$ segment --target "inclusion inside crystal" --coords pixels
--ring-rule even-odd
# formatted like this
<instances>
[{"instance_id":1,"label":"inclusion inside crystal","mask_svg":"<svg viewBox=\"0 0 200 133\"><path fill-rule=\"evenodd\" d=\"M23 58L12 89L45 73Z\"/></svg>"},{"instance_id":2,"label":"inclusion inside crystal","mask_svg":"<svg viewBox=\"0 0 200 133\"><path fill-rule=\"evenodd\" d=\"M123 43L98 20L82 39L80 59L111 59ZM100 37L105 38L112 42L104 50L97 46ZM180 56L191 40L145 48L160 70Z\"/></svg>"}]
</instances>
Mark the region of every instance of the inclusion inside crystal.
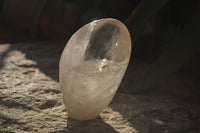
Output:
<instances>
[{"instance_id":1,"label":"inclusion inside crystal","mask_svg":"<svg viewBox=\"0 0 200 133\"><path fill-rule=\"evenodd\" d=\"M106 23L100 27L95 31L91 34L90 40L87 47L85 57L86 55L86 60L95 58L96 59L100 58L101 59L110 59L114 56L116 47L117 47L117 42L119 35L119 28L114 24L108 23Z\"/></svg>"}]
</instances>

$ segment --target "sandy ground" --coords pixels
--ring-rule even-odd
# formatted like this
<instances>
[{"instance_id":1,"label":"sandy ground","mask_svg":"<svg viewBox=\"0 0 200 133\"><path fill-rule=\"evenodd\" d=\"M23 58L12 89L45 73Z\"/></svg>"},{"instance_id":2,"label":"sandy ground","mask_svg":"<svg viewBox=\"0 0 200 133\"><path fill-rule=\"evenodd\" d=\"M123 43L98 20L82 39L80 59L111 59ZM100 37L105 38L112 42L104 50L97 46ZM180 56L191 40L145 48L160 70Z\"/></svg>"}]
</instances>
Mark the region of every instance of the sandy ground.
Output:
<instances>
[{"instance_id":1,"label":"sandy ground","mask_svg":"<svg viewBox=\"0 0 200 133\"><path fill-rule=\"evenodd\" d=\"M34 43L1 43L0 46L0 132L3 133L78 133L200 133L200 118L199 120L200 112L200 108L198 104L192 103L164 93L158 93L130 94L118 92L109 106L101 113L99 117L93 120L81 122L69 118L63 104L61 92L59 88L58 77L58 64L61 53L65 44L64 43L48 42L38 42Z\"/></svg>"}]
</instances>

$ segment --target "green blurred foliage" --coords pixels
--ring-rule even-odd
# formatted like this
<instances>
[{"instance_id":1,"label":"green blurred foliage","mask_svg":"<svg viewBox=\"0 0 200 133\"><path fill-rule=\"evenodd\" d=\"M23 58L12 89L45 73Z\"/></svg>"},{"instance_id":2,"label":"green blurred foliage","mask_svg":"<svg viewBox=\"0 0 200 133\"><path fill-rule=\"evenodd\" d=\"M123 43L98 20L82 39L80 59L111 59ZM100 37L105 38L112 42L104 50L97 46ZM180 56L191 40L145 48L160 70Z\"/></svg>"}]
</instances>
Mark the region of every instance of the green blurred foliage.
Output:
<instances>
[{"instance_id":1,"label":"green blurred foliage","mask_svg":"<svg viewBox=\"0 0 200 133\"><path fill-rule=\"evenodd\" d=\"M152 1L146 0L142 0L135 10L134 10L132 14L132 18L130 23L132 23L129 25L133 25L136 29L139 29L136 31L140 31L149 20L151 18L157 13L159 9L163 7L169 0L156 0ZM133 28L132 26L131 28Z\"/></svg>"},{"instance_id":2,"label":"green blurred foliage","mask_svg":"<svg viewBox=\"0 0 200 133\"><path fill-rule=\"evenodd\" d=\"M140 77L135 78L125 87L126 91L133 93L142 91L146 90L155 85L160 81L166 79L167 77L175 72L185 64L191 60L193 56L200 52L200 37L199 39L200 31L200 5L197 0L192 1L180 0L169 1L169 0L158 1L153 1L143 0L138 6L135 10L134 14L132 16L130 23L132 32L135 33L133 43L137 43L137 39L141 34L145 25L152 17L156 15L163 6L170 2L173 7L173 20L176 21L175 23L181 26L181 31L174 38L171 42L167 44L163 47L160 55L157 60L156 60L150 65L148 70L144 72L144 74ZM198 90L198 95L200 94ZM167 32L168 34L171 32Z\"/></svg>"},{"instance_id":3,"label":"green blurred foliage","mask_svg":"<svg viewBox=\"0 0 200 133\"><path fill-rule=\"evenodd\" d=\"M84 0L86 1L80 0L57 0L58 2L63 3L60 8L64 8L62 6L64 3L64 2L69 3L73 3L79 6L81 11L81 24L79 25L84 25L96 19L98 19L110 17L118 19L122 21L124 21L128 16L132 10L133 9L135 8L139 0L108 0ZM31 32L33 39L35 39L37 34L37 29L39 20L42 13L45 7L49 0L38 0L36 7L35 15L34 18L32 26ZM68 20L64 20L63 18L63 24L67 23ZM61 13L61 15L64 19L63 13Z\"/></svg>"},{"instance_id":4,"label":"green blurred foliage","mask_svg":"<svg viewBox=\"0 0 200 133\"><path fill-rule=\"evenodd\" d=\"M48 1L49 0L41 0L40 2L39 0L36 6L36 10L37 9L35 12L35 14L32 25L31 30L32 39L35 40L36 38L38 25L39 23L40 17Z\"/></svg>"}]
</instances>

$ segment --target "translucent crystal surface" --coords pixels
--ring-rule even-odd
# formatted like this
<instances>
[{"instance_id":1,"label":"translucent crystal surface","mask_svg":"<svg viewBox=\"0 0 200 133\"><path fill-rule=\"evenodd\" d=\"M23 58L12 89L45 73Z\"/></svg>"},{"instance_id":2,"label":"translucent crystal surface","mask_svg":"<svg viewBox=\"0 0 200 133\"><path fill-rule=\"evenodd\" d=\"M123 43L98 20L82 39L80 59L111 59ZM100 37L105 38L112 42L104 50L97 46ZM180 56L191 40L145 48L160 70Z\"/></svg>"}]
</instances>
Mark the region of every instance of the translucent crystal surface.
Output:
<instances>
[{"instance_id":1,"label":"translucent crystal surface","mask_svg":"<svg viewBox=\"0 0 200 133\"><path fill-rule=\"evenodd\" d=\"M113 19L103 19L94 21L84 26L80 29L71 37L66 46L63 52L60 60L59 69L60 86L62 91L64 103L67 111L70 117L80 120L86 120L94 118L98 116L105 107L109 104L117 90L122 79L128 64L130 56L131 50L131 41L129 33L127 29L120 21Z\"/></svg>"}]
</instances>

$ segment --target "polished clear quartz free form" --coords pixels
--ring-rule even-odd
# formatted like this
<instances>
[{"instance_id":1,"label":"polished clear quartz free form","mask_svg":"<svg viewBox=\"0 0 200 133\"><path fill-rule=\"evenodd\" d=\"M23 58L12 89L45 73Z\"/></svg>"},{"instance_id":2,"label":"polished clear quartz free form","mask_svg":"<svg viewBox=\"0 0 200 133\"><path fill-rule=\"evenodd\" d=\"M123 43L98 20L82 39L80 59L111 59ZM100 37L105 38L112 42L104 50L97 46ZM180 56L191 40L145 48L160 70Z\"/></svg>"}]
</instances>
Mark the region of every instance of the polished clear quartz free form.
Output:
<instances>
[{"instance_id":1,"label":"polished clear quartz free form","mask_svg":"<svg viewBox=\"0 0 200 133\"><path fill-rule=\"evenodd\" d=\"M59 72L60 86L62 91L63 99L69 117L80 120L86 120L96 118L111 101L117 90L125 72L128 64L131 52L131 41L129 33L127 29L124 24L119 21L115 19L108 18L94 21L84 26L77 31L70 39L65 47L60 60L59 67Z\"/></svg>"}]
</instances>

